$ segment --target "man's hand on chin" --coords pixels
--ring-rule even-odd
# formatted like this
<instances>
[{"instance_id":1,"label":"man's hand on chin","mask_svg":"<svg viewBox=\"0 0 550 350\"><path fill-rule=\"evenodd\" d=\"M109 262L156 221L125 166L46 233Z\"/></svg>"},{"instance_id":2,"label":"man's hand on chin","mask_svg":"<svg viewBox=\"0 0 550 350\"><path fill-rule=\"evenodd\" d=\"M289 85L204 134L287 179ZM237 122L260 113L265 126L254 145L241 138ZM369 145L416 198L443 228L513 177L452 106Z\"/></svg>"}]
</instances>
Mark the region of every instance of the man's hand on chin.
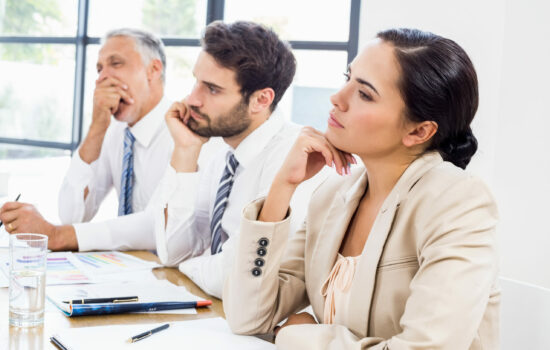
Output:
<instances>
[{"instance_id":1,"label":"man's hand on chin","mask_svg":"<svg viewBox=\"0 0 550 350\"><path fill-rule=\"evenodd\" d=\"M187 125L188 121L190 117L189 112L189 108L184 101L173 103L165 115L165 120L174 142L174 148L170 164L178 172L195 172L197 169L197 163L202 146L208 141L208 138L200 136L192 131Z\"/></svg>"}]
</instances>

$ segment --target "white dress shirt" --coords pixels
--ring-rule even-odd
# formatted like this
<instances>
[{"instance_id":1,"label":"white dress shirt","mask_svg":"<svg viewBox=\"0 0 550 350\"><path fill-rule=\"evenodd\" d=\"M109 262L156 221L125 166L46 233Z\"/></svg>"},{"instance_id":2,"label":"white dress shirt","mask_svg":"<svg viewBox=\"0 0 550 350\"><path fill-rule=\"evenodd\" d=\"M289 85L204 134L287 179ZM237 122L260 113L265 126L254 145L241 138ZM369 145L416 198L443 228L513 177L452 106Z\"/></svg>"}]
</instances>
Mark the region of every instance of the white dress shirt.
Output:
<instances>
[{"instance_id":1,"label":"white dress shirt","mask_svg":"<svg viewBox=\"0 0 550 350\"><path fill-rule=\"evenodd\" d=\"M154 210L157 253L162 263L169 266L174 266L179 263L179 269L208 294L221 298L224 280L233 262L233 247L237 240L242 209L252 200L267 194L274 178L300 131L300 126L286 122L281 114L275 111L270 118L243 140L234 151L227 144L213 157L208 165L193 173L177 173L170 165L158 188L160 205ZM214 255L210 253L211 238L210 223L219 183L226 165L226 154L232 150L239 164L235 173L234 181L223 216L221 225L229 239L222 244L222 252ZM312 191L321 180L320 175L299 186L292 200L293 220L292 226L296 230L305 217L306 207ZM168 212L168 219L165 226L164 207Z\"/></svg>"},{"instance_id":2,"label":"white dress shirt","mask_svg":"<svg viewBox=\"0 0 550 350\"><path fill-rule=\"evenodd\" d=\"M107 194L114 187L119 199L121 182L124 132L127 124L113 119L106 133L99 158L90 164L83 162L77 150L74 155L59 194L59 214L62 224L74 224L79 250L124 249L155 249L152 215L143 211L146 207L168 165L173 148L173 141L164 120L164 115L170 106L170 102L164 97L153 109L130 129L136 140L134 144L134 183L132 197L133 214L102 222L92 223L81 223L89 221L94 217ZM89 190L88 197L84 200L84 191L87 186Z\"/></svg>"}]
</instances>

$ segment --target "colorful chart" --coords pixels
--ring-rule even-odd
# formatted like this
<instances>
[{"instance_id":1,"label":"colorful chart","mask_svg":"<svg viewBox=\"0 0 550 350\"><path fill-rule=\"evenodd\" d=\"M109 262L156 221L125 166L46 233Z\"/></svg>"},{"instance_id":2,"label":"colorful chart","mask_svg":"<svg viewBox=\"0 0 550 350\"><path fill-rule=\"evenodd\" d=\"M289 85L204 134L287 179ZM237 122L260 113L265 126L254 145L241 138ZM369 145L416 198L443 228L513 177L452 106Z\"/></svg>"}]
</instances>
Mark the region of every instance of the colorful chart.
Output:
<instances>
[{"instance_id":1,"label":"colorful chart","mask_svg":"<svg viewBox=\"0 0 550 350\"><path fill-rule=\"evenodd\" d=\"M47 285L62 284L92 283L90 277L81 270L71 253L61 252L63 253L49 253L47 259L47 277L46 279Z\"/></svg>"},{"instance_id":2,"label":"colorful chart","mask_svg":"<svg viewBox=\"0 0 550 350\"><path fill-rule=\"evenodd\" d=\"M137 278L136 274L146 273L148 270L150 275L154 277L150 272L152 268L161 266L154 262L146 261L130 255L115 251L109 251L105 252L88 252L84 253L60 252L49 252L47 258L46 285L67 285L109 282L109 280L114 278L118 281L124 280L124 278ZM9 264L7 254L0 256L0 272L9 275ZM0 285L7 284L0 277ZM141 276L138 278L145 278Z\"/></svg>"},{"instance_id":3,"label":"colorful chart","mask_svg":"<svg viewBox=\"0 0 550 350\"><path fill-rule=\"evenodd\" d=\"M133 271L148 269L158 266L158 264L142 260L138 258L120 252L113 251L109 252L100 252L78 253L74 254L81 264L82 263L88 271L95 273L111 273Z\"/></svg>"},{"instance_id":4,"label":"colorful chart","mask_svg":"<svg viewBox=\"0 0 550 350\"><path fill-rule=\"evenodd\" d=\"M93 253L89 254L78 254L77 257L80 261L86 264L90 265L95 268L100 268L103 266L116 265L122 267L127 267L127 265L120 259L114 254L110 253Z\"/></svg>"}]
</instances>

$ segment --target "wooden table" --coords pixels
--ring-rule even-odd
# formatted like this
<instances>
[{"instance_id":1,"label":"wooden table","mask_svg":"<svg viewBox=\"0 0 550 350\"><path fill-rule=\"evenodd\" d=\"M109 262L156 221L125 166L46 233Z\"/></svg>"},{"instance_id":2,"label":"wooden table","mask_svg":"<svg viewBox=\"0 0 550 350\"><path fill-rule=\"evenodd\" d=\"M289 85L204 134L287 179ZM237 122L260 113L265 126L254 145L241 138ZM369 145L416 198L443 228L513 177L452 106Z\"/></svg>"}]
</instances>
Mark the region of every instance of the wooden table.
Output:
<instances>
[{"instance_id":1,"label":"wooden table","mask_svg":"<svg viewBox=\"0 0 550 350\"><path fill-rule=\"evenodd\" d=\"M165 279L177 285L183 285L192 293L200 297L212 300L211 307L197 309L197 314L193 315L161 314L127 314L92 316L83 316L71 318L65 316L60 312L45 312L44 326L29 328L21 328L9 326L8 311L8 288L0 288L0 349L21 350L57 349L50 343L49 338L58 331L65 328L121 324L159 323L161 322L180 321L214 317L225 317L221 300L215 298L206 294L190 280L176 268L157 268L152 271L158 279ZM158 262L158 258L152 253L145 251L130 252L130 254L145 260Z\"/></svg>"}]
</instances>

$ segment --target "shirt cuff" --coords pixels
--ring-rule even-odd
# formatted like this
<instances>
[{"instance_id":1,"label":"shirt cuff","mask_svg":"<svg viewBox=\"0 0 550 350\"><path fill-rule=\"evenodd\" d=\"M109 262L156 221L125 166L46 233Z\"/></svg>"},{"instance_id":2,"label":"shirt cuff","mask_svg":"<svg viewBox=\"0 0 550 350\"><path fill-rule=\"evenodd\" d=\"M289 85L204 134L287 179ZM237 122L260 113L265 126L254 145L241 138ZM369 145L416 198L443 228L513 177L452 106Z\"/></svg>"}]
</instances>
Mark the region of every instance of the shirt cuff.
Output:
<instances>
[{"instance_id":1,"label":"shirt cuff","mask_svg":"<svg viewBox=\"0 0 550 350\"><path fill-rule=\"evenodd\" d=\"M100 222L96 223L89 223L73 224L78 244L78 250L81 251L106 250L112 250L113 246L111 235L108 225L104 222Z\"/></svg>"},{"instance_id":2,"label":"shirt cuff","mask_svg":"<svg viewBox=\"0 0 550 350\"><path fill-rule=\"evenodd\" d=\"M91 165L83 161L80 157L78 150L77 150L74 155L71 161L69 168L67 172L66 178L70 185L74 187L85 187L92 181L93 173Z\"/></svg>"}]
</instances>

